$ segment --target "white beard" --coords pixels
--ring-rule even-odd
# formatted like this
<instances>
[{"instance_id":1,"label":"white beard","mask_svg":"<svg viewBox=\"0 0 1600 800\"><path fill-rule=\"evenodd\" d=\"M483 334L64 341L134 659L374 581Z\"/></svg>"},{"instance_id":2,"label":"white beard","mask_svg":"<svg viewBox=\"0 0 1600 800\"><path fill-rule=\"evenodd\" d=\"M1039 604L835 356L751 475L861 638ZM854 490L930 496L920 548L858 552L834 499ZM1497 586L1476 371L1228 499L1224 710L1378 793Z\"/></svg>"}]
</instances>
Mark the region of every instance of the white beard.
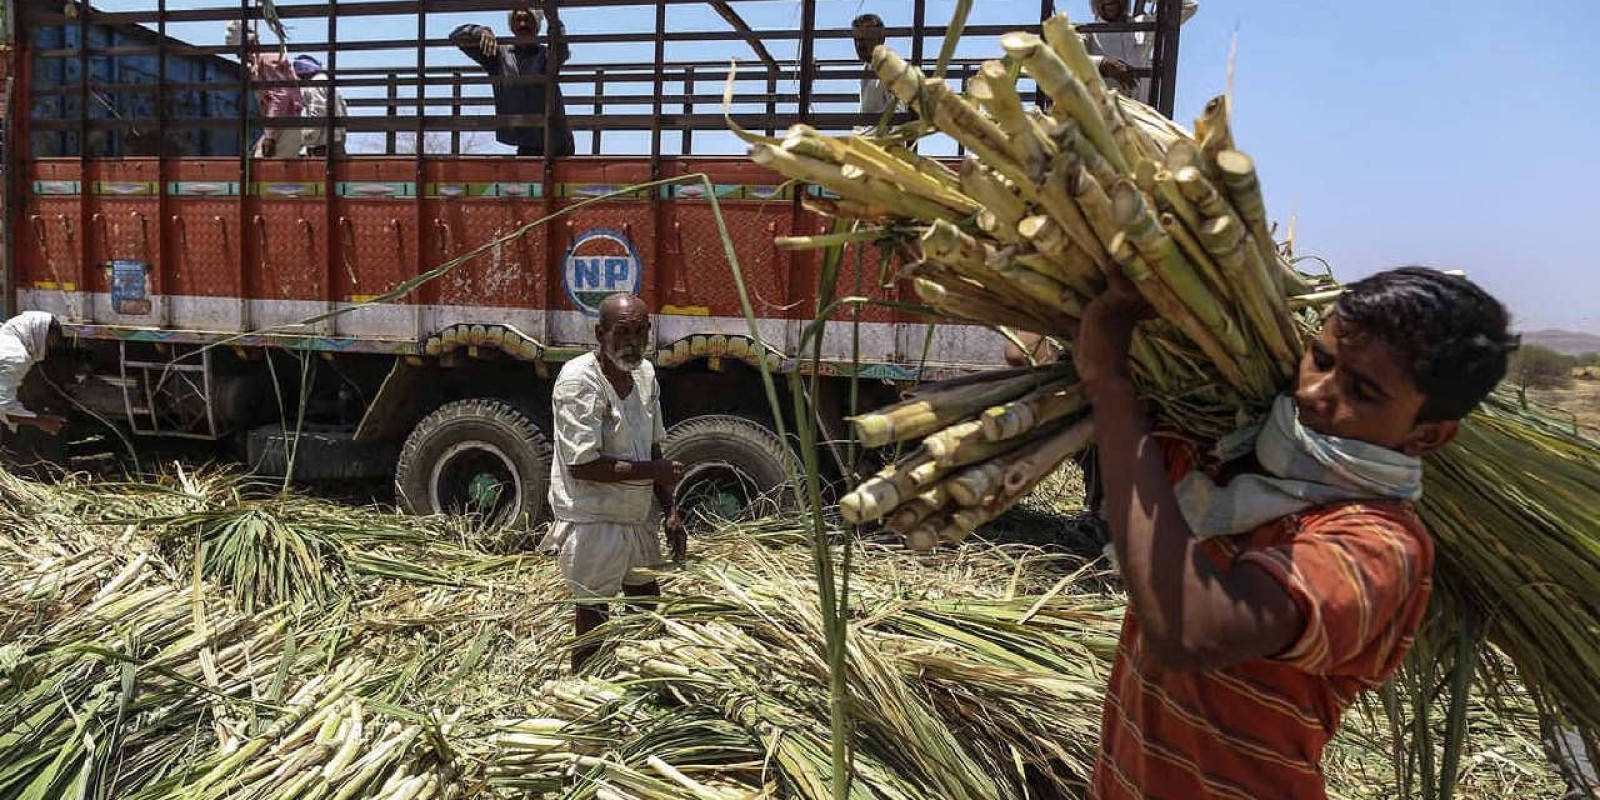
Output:
<instances>
[{"instance_id":1,"label":"white beard","mask_svg":"<svg viewBox=\"0 0 1600 800\"><path fill-rule=\"evenodd\" d=\"M630 354L624 355L606 350L604 355L613 365L619 369L630 373L636 370L641 366L643 359L642 353L638 354Z\"/></svg>"}]
</instances>

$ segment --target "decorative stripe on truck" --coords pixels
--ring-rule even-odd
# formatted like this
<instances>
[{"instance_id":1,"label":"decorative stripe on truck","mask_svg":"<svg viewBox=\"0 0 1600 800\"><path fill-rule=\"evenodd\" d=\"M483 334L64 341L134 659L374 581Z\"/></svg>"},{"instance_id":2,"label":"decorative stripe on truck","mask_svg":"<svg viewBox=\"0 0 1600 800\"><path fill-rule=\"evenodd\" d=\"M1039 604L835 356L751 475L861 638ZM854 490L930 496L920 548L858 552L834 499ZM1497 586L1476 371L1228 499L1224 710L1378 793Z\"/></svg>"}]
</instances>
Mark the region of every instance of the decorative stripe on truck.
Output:
<instances>
[{"instance_id":1,"label":"decorative stripe on truck","mask_svg":"<svg viewBox=\"0 0 1600 800\"><path fill-rule=\"evenodd\" d=\"M294 323L333 310L319 302L150 295L177 323L164 325L160 318L118 320L109 294L31 288L19 290L19 310L46 310L61 316L69 334L85 338L161 343L212 344L243 348L264 347L330 352L422 357L437 356L463 347L496 349L523 361L560 362L591 347L595 320L579 311L470 306L376 304L368 305L336 304L349 312L309 328ZM910 353L920 357L928 328L921 324L861 323L858 342L867 361L856 363L849 356L857 344L856 332L848 322L828 326L820 374L899 382L936 379L1000 365L1005 339L990 331L972 326L937 325L930 352L943 358L925 365L876 354ZM665 367L682 366L702 359L732 358L754 366L761 347L749 334L749 323L744 318L658 314L654 318L657 351L651 357ZM757 320L759 337L791 352L805 322L766 318ZM781 372L812 372L811 358L790 358L768 345L767 366ZM539 331L548 338L542 341L525 332Z\"/></svg>"}]
</instances>

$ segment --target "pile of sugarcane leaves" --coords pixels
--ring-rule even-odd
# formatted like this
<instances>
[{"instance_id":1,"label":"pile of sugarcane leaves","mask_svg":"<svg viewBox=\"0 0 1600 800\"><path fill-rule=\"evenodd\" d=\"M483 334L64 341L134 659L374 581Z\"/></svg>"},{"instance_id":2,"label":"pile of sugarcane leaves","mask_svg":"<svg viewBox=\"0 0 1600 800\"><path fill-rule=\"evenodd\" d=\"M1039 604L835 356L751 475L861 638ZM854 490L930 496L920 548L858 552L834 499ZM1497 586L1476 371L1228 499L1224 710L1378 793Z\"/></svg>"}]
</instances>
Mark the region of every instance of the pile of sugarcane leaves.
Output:
<instances>
[{"instance_id":1,"label":"pile of sugarcane leaves","mask_svg":"<svg viewBox=\"0 0 1600 800\"><path fill-rule=\"evenodd\" d=\"M823 627L803 522L735 523L695 541L695 558L663 577L669 598L652 612L620 613L604 630L614 643L585 675L568 675L569 614L558 571L546 556L504 552L500 537L458 519L418 519L291 495L220 472L175 472L118 484L72 478L41 484L0 474L0 798L419 798L482 797L712 798L830 797L828 682ZM1103 689L1119 631L1122 602L1090 564L1027 546L973 542L932 556L857 543L853 550L847 683L853 751L852 798L1003 798L1080 796L1094 754ZM1403 681L1350 718L1328 758L1333 789L1342 797L1388 796L1419 764L1395 743L1440 721L1415 715L1459 695L1450 688ZM1512 680L1490 702L1472 694L1459 797L1553 796L1558 783L1543 760L1534 710ZM1491 652L1483 669L1509 669Z\"/></svg>"}]
</instances>

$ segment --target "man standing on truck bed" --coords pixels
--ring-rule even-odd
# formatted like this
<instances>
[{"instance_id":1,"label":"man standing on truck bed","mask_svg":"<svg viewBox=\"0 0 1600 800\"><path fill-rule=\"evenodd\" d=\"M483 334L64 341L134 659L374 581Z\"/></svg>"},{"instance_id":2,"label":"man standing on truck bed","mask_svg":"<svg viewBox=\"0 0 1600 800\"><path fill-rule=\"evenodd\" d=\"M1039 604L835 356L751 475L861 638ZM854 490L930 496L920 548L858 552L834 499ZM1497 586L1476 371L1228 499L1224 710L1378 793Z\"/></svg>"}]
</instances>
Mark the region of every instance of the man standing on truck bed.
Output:
<instances>
[{"instance_id":1,"label":"man standing on truck bed","mask_svg":"<svg viewBox=\"0 0 1600 800\"><path fill-rule=\"evenodd\" d=\"M233 20L227 25L225 41L229 47L243 47L247 52L245 59L250 82L269 85L256 87L256 97L259 110L264 117L274 119L301 116L302 100L295 72L286 56L278 52L262 51L254 28ZM301 148L301 129L275 126L265 128L253 151L253 158L293 158L299 156Z\"/></svg>"},{"instance_id":2,"label":"man standing on truck bed","mask_svg":"<svg viewBox=\"0 0 1600 800\"><path fill-rule=\"evenodd\" d=\"M320 63L312 56L303 54L296 57L292 64L295 74L302 83L301 93L305 118L318 121L315 125L302 130L302 140L307 156L315 158L346 158L345 140L347 132L342 124L332 127L332 143L325 141L327 130L325 118L331 116L341 120L348 116L348 106L334 87L329 75Z\"/></svg>"},{"instance_id":3,"label":"man standing on truck bed","mask_svg":"<svg viewBox=\"0 0 1600 800\"><path fill-rule=\"evenodd\" d=\"M867 69L860 82L860 113L864 115L881 115L894 100L878 77L873 73L870 66L873 50L887 41L883 20L877 14L863 13L852 20L852 38L856 54Z\"/></svg>"},{"instance_id":4,"label":"man standing on truck bed","mask_svg":"<svg viewBox=\"0 0 1600 800\"><path fill-rule=\"evenodd\" d=\"M656 533L657 505L664 514L666 534L674 560L683 560L687 536L672 495L683 465L661 457L665 431L654 366L643 358L651 330L649 310L640 298L621 293L608 296L601 304L596 332L599 348L564 364L551 393L555 446L548 497L555 520L543 548L559 554L559 565L575 598L588 602L575 605L575 634L582 637L607 619L606 603L620 592L631 598L659 596L656 580L639 572L663 563ZM576 644L572 654L573 669L577 672L599 647L598 641Z\"/></svg>"},{"instance_id":5,"label":"man standing on truck bed","mask_svg":"<svg viewBox=\"0 0 1600 800\"><path fill-rule=\"evenodd\" d=\"M1109 87L1142 102L1149 102L1149 80L1134 76L1134 70L1151 67L1155 45L1155 32L1139 32L1101 32L1089 34L1084 37L1091 59ZM1093 0L1092 5L1098 22L1108 23L1153 22L1156 16L1133 8L1133 0ZM1198 10L1198 0L1182 0L1179 25L1187 22Z\"/></svg>"},{"instance_id":6,"label":"man standing on truck bed","mask_svg":"<svg viewBox=\"0 0 1600 800\"><path fill-rule=\"evenodd\" d=\"M490 27L472 24L461 25L450 34L451 41L495 79L492 85L497 115L502 119L495 136L500 143L515 147L519 156L545 156L546 128L517 122L513 117L544 115L549 129L550 157L562 157L574 154L574 139L567 122L556 72L569 56L562 25L552 5L549 46L536 41L544 21L544 14L529 4L510 11L509 22L515 42L501 45Z\"/></svg>"}]
</instances>

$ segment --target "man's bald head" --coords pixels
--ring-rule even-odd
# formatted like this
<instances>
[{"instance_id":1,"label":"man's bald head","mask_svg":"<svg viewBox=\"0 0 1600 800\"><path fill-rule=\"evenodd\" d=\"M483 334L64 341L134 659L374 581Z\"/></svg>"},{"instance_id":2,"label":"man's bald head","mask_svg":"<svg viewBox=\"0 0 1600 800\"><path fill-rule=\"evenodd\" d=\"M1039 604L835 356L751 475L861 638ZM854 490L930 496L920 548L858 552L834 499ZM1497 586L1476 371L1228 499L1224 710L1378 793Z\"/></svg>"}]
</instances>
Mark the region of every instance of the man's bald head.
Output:
<instances>
[{"instance_id":1,"label":"man's bald head","mask_svg":"<svg viewBox=\"0 0 1600 800\"><path fill-rule=\"evenodd\" d=\"M625 371L636 369L642 361L650 339L651 327L649 309L641 298L625 293L616 293L605 298L599 306L599 320L595 330L601 353L608 362Z\"/></svg>"},{"instance_id":2,"label":"man's bald head","mask_svg":"<svg viewBox=\"0 0 1600 800\"><path fill-rule=\"evenodd\" d=\"M637 296L625 293L616 293L604 298L599 307L599 324L601 328L607 328L621 319L625 318L648 317L649 311L647 306L643 300Z\"/></svg>"}]
</instances>

